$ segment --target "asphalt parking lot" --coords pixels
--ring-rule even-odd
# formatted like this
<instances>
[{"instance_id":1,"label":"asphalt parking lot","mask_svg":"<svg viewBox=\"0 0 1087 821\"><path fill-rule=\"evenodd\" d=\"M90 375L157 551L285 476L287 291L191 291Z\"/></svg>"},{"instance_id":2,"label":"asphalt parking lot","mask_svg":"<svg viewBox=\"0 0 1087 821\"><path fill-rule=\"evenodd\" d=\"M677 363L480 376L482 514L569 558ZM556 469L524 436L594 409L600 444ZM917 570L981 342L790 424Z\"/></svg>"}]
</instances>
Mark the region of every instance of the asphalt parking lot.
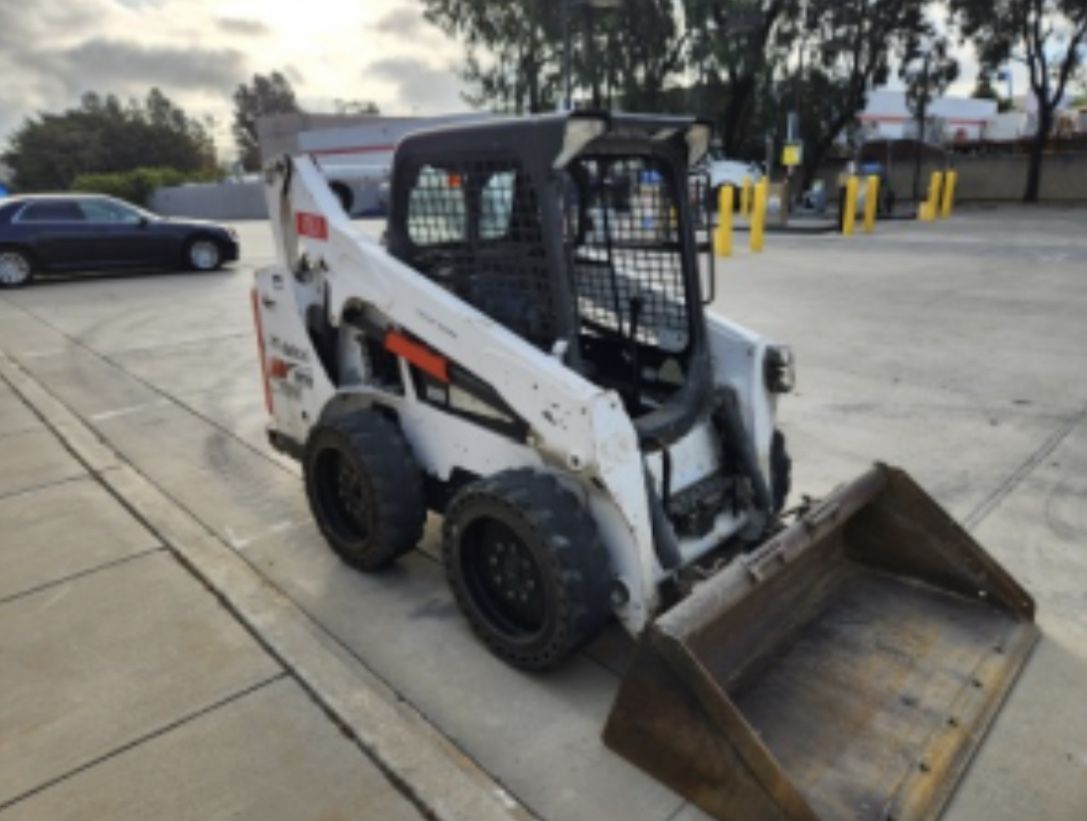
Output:
<instances>
[{"instance_id":1,"label":"asphalt parking lot","mask_svg":"<svg viewBox=\"0 0 1087 821\"><path fill-rule=\"evenodd\" d=\"M965 210L936 224L888 223L871 237L769 235L765 253L753 257L742 248L718 266L718 296L714 309L792 345L798 359L799 390L781 404L781 419L795 462L794 492L819 496L877 459L905 467L1035 595L1044 637L947 811L948 819L1080 819L1087 815L1087 711L1081 709L1087 671L1087 246L1083 210ZM436 521L430 521L424 548L381 576L353 574L331 554L310 521L296 466L269 450L248 295L253 268L272 262L271 236L266 223L239 224L243 259L220 273L114 276L46 282L0 296L0 350L100 437L128 464L309 615L322 635L404 699L537 816L548 819L694 819L701 813L605 749L598 737L632 644L615 627L566 668L547 676L527 676L496 661L474 639L454 606L435 554ZM19 602L0 599L0 631ZM381 225L369 221L362 229L375 236ZM41 516L55 515L45 498Z\"/></svg>"}]
</instances>

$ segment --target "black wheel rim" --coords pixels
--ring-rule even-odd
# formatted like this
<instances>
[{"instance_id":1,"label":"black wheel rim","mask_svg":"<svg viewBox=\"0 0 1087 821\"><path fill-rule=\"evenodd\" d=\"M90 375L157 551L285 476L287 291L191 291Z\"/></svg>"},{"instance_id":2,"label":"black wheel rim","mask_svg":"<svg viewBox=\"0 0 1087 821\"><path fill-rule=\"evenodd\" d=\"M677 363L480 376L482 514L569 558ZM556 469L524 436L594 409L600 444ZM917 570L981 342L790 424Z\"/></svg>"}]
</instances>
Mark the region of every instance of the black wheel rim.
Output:
<instances>
[{"instance_id":1,"label":"black wheel rim","mask_svg":"<svg viewBox=\"0 0 1087 821\"><path fill-rule=\"evenodd\" d=\"M316 458L314 466L316 497L325 521L342 540L350 542L367 542L373 529L372 522L372 506L369 502L368 486L353 461L337 450L330 449L321 452Z\"/></svg>"},{"instance_id":2,"label":"black wheel rim","mask_svg":"<svg viewBox=\"0 0 1087 821\"><path fill-rule=\"evenodd\" d=\"M478 609L494 629L512 639L530 639L544 630L547 614L546 592L540 570L532 551L511 527L496 519L486 518L473 522L463 533L461 555L463 573L470 593Z\"/></svg>"}]
</instances>

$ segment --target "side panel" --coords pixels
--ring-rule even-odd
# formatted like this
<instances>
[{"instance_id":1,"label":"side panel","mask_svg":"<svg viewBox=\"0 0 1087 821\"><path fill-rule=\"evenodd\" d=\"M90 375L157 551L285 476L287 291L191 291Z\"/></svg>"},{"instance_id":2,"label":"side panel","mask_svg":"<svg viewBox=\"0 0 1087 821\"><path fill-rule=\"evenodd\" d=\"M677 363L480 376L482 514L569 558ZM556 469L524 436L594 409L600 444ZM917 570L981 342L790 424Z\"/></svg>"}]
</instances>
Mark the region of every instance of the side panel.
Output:
<instances>
[{"instance_id":1,"label":"side panel","mask_svg":"<svg viewBox=\"0 0 1087 821\"><path fill-rule=\"evenodd\" d=\"M758 460L765 476L770 477L770 449L775 426L776 398L765 385L765 357L770 341L747 329L720 316L707 312L706 316L709 346L713 363L715 384L732 386L738 394L746 428L753 437Z\"/></svg>"}]
</instances>

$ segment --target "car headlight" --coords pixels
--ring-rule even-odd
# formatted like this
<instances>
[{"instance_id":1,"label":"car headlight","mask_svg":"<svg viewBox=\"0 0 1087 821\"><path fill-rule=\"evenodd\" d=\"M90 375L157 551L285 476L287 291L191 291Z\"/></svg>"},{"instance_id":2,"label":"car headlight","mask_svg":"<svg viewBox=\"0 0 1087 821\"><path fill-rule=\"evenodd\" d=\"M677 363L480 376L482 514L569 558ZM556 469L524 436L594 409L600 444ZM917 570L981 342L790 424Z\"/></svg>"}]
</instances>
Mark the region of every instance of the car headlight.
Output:
<instances>
[{"instance_id":1,"label":"car headlight","mask_svg":"<svg viewBox=\"0 0 1087 821\"><path fill-rule=\"evenodd\" d=\"M788 346L778 345L768 346L764 359L764 376L766 387L770 392L779 394L791 392L795 386L795 362L792 350Z\"/></svg>"}]
</instances>

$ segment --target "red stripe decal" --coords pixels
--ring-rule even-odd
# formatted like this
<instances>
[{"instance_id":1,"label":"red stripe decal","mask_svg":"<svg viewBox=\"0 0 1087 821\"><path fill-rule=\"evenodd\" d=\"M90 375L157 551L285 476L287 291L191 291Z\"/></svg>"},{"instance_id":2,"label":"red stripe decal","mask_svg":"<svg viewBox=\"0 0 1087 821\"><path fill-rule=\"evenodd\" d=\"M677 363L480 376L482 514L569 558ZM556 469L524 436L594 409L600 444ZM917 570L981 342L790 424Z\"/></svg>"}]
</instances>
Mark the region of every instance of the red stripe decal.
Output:
<instances>
[{"instance_id":1,"label":"red stripe decal","mask_svg":"<svg viewBox=\"0 0 1087 821\"><path fill-rule=\"evenodd\" d=\"M311 151L310 154L323 156L332 155L354 154L375 153L387 153L395 151L397 146L395 144L385 145L346 147L338 148L316 149Z\"/></svg>"},{"instance_id":2,"label":"red stripe decal","mask_svg":"<svg viewBox=\"0 0 1087 821\"><path fill-rule=\"evenodd\" d=\"M259 298L257 288L253 287L251 291L251 297L257 340L265 404L266 409L269 416L273 415L273 402L269 382L261 317L258 301Z\"/></svg>"},{"instance_id":3,"label":"red stripe decal","mask_svg":"<svg viewBox=\"0 0 1087 821\"><path fill-rule=\"evenodd\" d=\"M298 212L296 215L296 232L300 235L309 237L323 241L328 239L328 224L326 219L322 215L304 212Z\"/></svg>"},{"instance_id":4,"label":"red stripe decal","mask_svg":"<svg viewBox=\"0 0 1087 821\"><path fill-rule=\"evenodd\" d=\"M424 345L412 341L402 334L394 331L388 331L384 343L387 350L405 359L410 363L444 383L449 383L448 366L448 360Z\"/></svg>"}]
</instances>

